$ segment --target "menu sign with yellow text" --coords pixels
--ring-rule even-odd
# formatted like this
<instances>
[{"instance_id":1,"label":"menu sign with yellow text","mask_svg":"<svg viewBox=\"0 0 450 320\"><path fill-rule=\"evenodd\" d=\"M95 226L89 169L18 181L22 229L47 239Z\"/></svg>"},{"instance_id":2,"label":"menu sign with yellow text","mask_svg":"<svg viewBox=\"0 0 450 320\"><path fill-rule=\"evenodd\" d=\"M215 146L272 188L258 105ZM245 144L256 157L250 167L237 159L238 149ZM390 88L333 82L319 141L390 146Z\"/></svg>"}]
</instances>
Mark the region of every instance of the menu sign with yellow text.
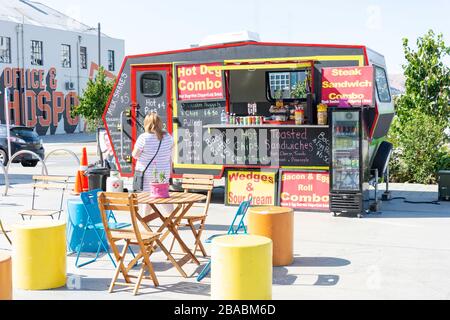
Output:
<instances>
[{"instance_id":1,"label":"menu sign with yellow text","mask_svg":"<svg viewBox=\"0 0 450 320\"><path fill-rule=\"evenodd\" d=\"M226 205L239 205L244 201L246 201L252 198L252 205L257 206L274 206L276 203L276 173L272 172L241 171L228 171L227 180Z\"/></svg>"},{"instance_id":2,"label":"menu sign with yellow text","mask_svg":"<svg viewBox=\"0 0 450 320\"><path fill-rule=\"evenodd\" d=\"M373 105L374 93L374 71L373 67L337 67L335 68L323 68L322 73L322 103L323 103L329 106L338 106L342 100L346 100L349 104L354 106Z\"/></svg>"},{"instance_id":3,"label":"menu sign with yellow text","mask_svg":"<svg viewBox=\"0 0 450 320\"><path fill-rule=\"evenodd\" d=\"M220 66L223 64L215 63L208 63L206 64L199 64L181 65L177 66L178 90L178 100L182 102L205 101L219 101L225 99L224 90L224 84L222 72L219 70L210 70L209 67Z\"/></svg>"}]
</instances>

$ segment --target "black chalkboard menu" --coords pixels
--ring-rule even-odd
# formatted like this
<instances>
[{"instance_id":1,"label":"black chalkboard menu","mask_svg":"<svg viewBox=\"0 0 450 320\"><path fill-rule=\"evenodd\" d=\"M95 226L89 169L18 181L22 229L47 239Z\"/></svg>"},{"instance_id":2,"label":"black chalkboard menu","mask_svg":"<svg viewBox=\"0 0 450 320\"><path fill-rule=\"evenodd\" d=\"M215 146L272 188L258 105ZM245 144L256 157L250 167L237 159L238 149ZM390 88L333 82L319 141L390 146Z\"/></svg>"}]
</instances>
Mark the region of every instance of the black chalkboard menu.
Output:
<instances>
[{"instance_id":1,"label":"black chalkboard menu","mask_svg":"<svg viewBox=\"0 0 450 320\"><path fill-rule=\"evenodd\" d=\"M116 154L118 163L120 166L122 174L127 175L132 174L132 164L129 157L132 152L132 124L130 114L128 111L131 109L131 102L129 88L129 82L130 78L127 73L122 73L117 82L116 88L113 94L111 101L105 114L105 120L111 140L113 146Z\"/></svg>"},{"instance_id":2,"label":"black chalkboard menu","mask_svg":"<svg viewBox=\"0 0 450 320\"><path fill-rule=\"evenodd\" d=\"M309 127L307 128L296 128L279 130L279 147L280 165L283 166L330 166L330 143L329 130L319 128ZM272 148L277 147L276 145L272 145Z\"/></svg>"},{"instance_id":3,"label":"black chalkboard menu","mask_svg":"<svg viewBox=\"0 0 450 320\"><path fill-rule=\"evenodd\" d=\"M204 151L208 146L208 141L210 141L210 136L207 129L203 127L208 124L220 123L222 115L226 112L226 101L205 101L203 102L191 102L187 103L179 102L178 106L177 129L179 152L179 163L199 165L208 164L219 164L221 163L210 163L204 157ZM185 173L186 169L178 170L175 165L175 173ZM214 175L218 174L217 170L213 170L209 173Z\"/></svg>"},{"instance_id":4,"label":"black chalkboard menu","mask_svg":"<svg viewBox=\"0 0 450 320\"><path fill-rule=\"evenodd\" d=\"M213 140L215 144L210 144L208 149L215 149L215 152L220 153L226 166L262 166L285 167L289 166L294 167L328 167L330 164L330 135L328 127L313 127L315 126L303 127L288 127L281 129L259 127L251 128L211 128L209 133L215 137ZM218 139L222 143L217 143Z\"/></svg>"}]
</instances>

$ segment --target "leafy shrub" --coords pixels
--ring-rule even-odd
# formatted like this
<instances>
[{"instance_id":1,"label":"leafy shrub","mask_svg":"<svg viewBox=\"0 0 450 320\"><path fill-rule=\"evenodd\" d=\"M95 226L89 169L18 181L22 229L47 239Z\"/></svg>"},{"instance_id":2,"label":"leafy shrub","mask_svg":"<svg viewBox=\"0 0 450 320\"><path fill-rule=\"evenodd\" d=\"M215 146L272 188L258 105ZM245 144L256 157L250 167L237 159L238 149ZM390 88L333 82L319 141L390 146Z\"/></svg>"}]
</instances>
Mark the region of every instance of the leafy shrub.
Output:
<instances>
[{"instance_id":1,"label":"leafy shrub","mask_svg":"<svg viewBox=\"0 0 450 320\"><path fill-rule=\"evenodd\" d=\"M450 154L445 145L445 139L443 139L443 133L445 129L445 125L441 121L437 121L435 117L416 110L413 111L408 120L401 125L398 118L395 119L389 136L394 145L394 153L391 160L391 172L393 181L429 184L436 183L436 176L438 171L450 167Z\"/></svg>"}]
</instances>

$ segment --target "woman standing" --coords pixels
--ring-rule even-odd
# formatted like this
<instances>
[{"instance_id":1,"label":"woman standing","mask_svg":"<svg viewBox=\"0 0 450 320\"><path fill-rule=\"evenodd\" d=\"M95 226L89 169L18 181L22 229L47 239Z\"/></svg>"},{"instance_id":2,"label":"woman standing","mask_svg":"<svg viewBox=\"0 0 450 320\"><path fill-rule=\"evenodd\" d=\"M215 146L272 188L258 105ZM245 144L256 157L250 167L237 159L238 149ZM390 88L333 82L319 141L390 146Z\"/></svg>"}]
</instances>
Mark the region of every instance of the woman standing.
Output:
<instances>
[{"instance_id":1,"label":"woman standing","mask_svg":"<svg viewBox=\"0 0 450 320\"><path fill-rule=\"evenodd\" d=\"M169 179L170 179L172 168L173 138L167 132L163 130L163 123L160 117L156 113L152 113L147 115L144 121L144 125L145 133L144 133L138 137L133 153L133 158L137 160L136 169L143 172L153 158L154 159L149 168L145 173L143 192L150 192L150 185L154 179L154 173L156 169L158 180L161 173L164 173L168 183ZM149 212L149 207L147 205L146 212L146 216Z\"/></svg>"}]
</instances>

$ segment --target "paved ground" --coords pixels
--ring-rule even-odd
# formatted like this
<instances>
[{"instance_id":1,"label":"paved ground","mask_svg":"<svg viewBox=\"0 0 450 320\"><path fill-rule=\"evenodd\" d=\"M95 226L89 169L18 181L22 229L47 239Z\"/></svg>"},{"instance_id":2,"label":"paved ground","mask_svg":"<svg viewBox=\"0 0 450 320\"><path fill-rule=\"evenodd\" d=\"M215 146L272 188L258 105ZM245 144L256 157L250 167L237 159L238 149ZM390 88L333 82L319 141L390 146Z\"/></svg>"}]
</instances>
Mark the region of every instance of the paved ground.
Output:
<instances>
[{"instance_id":1,"label":"paved ground","mask_svg":"<svg viewBox=\"0 0 450 320\"><path fill-rule=\"evenodd\" d=\"M295 262L291 267L274 268L274 280L273 295L275 299L450 299L450 278L448 274L450 263L450 202L439 205L404 203L402 199L383 203L382 214L370 215L363 219L336 217L321 213L297 213L295 217ZM184 280L160 253L152 257L161 286L156 289L149 283L136 298L126 291L110 295L106 291L114 271L112 265L105 256L99 262L81 269L74 268L74 256L68 256L67 269L69 277L68 287L52 291L30 292L15 290L15 299L165 299L195 300L210 299L210 279L206 278L202 283L196 283L195 276L201 268L195 265L188 265L184 268L191 277ZM31 175L40 169L26 169L14 165L13 186L8 197L0 197L0 218L10 226L20 220L17 213L28 208L31 203ZM206 236L224 232L231 220L235 209L222 206L223 189L216 189L215 202L211 207ZM394 197L404 197L416 201L433 201L437 199L437 186L391 185ZM77 166L68 156L60 155L49 161L50 174L74 172ZM41 194L39 201L50 203L55 200L55 194ZM0 236L0 250L12 250L5 239ZM191 234L182 230L182 237L192 244ZM3 182L0 178L0 191L4 191ZM95 145L87 144L91 148L95 151ZM74 150L81 146L74 144ZM208 260L201 259L202 265Z\"/></svg>"}]
</instances>

